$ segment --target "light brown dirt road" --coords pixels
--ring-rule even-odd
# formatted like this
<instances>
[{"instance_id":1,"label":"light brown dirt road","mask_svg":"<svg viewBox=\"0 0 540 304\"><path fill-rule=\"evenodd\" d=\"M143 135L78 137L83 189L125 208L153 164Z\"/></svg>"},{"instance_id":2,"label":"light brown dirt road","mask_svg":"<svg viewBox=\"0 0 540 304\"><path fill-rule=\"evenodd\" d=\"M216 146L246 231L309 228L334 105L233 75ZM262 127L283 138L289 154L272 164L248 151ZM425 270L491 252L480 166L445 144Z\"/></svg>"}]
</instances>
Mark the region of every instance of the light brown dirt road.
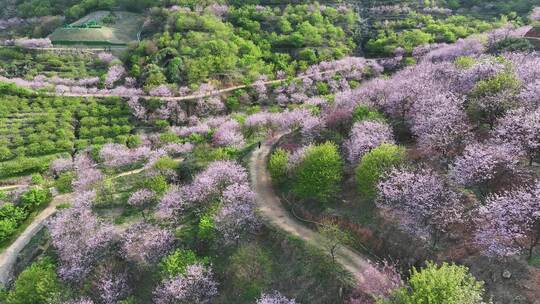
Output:
<instances>
[{"instance_id":1,"label":"light brown dirt road","mask_svg":"<svg viewBox=\"0 0 540 304\"><path fill-rule=\"evenodd\" d=\"M0 286L5 286L11 277L13 269L19 254L36 234L43 228L47 219L55 213L58 205L67 202L71 199L71 194L66 194L64 195L56 196L46 209L42 211L35 217L33 221L17 239L5 250L0 255Z\"/></svg>"},{"instance_id":2,"label":"light brown dirt road","mask_svg":"<svg viewBox=\"0 0 540 304\"><path fill-rule=\"evenodd\" d=\"M311 243L319 248L324 249L322 243L323 237L319 234L298 221L285 209L273 189L271 179L267 169L267 159L271 149L270 144L263 144L261 148L253 152L250 163L250 170L252 186L256 196L257 205L261 215L266 222L275 227ZM367 279L373 280L375 276L386 281L385 275L379 272L367 258L347 247L341 247L336 254L336 260L348 271L353 275L360 285ZM366 275L367 271L371 272L368 279Z\"/></svg>"},{"instance_id":3,"label":"light brown dirt road","mask_svg":"<svg viewBox=\"0 0 540 304\"><path fill-rule=\"evenodd\" d=\"M27 186L22 184L21 184L19 185L12 185L4 186L0 186L0 191L12 190L22 187Z\"/></svg>"}]
</instances>

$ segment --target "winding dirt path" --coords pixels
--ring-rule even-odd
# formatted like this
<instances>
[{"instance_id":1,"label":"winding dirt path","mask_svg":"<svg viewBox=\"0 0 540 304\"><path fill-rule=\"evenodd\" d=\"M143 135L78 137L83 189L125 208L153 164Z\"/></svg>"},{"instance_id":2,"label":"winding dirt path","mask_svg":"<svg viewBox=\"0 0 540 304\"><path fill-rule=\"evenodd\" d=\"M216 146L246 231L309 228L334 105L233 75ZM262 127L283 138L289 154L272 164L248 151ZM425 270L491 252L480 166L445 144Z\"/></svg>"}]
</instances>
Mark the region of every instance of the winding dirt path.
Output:
<instances>
[{"instance_id":1,"label":"winding dirt path","mask_svg":"<svg viewBox=\"0 0 540 304\"><path fill-rule=\"evenodd\" d=\"M6 286L10 279L12 274L13 268L17 260L19 254L36 234L44 227L46 220L56 212L57 206L71 199L71 194L62 195L56 196L50 204L34 218L33 222L27 227L23 233L19 235L17 239L6 249L0 254L0 286Z\"/></svg>"},{"instance_id":2,"label":"winding dirt path","mask_svg":"<svg viewBox=\"0 0 540 304\"><path fill-rule=\"evenodd\" d=\"M253 152L250 163L250 170L252 186L256 194L256 199L259 211L264 220L271 225L306 241L324 250L321 240L324 240L322 236L296 220L283 206L273 189L271 178L267 169L267 159L271 149L271 144L264 143L259 150ZM336 260L348 271L353 275L360 285L368 279L372 280L376 278L385 281L387 280L386 276L378 271L367 258L347 247L340 247L336 254ZM365 273L369 271L370 273L369 278Z\"/></svg>"}]
</instances>

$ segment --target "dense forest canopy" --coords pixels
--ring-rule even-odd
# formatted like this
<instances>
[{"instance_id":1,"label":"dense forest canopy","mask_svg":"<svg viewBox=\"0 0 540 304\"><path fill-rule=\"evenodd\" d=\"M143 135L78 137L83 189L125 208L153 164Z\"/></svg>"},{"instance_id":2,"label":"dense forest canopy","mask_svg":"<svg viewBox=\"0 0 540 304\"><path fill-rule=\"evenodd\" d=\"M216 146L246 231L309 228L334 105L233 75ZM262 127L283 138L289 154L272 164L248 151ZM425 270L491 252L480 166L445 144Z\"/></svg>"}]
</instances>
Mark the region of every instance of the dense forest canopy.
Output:
<instances>
[{"instance_id":1,"label":"dense forest canopy","mask_svg":"<svg viewBox=\"0 0 540 304\"><path fill-rule=\"evenodd\" d=\"M258 7L254 5L246 5L239 7L212 7L202 12L179 10L166 10L154 11L152 24L158 24L163 33L157 33L145 40L128 55L131 72L149 86L156 86L165 79L170 83L193 84L213 78L220 78L226 81L253 80L259 75L283 71L290 75L320 61L336 59L351 53L356 48L351 36L355 23L355 15L351 9L344 8L340 10L330 7L323 8L319 5L309 5L288 5L282 8L276 7ZM211 9L222 10L217 15Z\"/></svg>"}]
</instances>

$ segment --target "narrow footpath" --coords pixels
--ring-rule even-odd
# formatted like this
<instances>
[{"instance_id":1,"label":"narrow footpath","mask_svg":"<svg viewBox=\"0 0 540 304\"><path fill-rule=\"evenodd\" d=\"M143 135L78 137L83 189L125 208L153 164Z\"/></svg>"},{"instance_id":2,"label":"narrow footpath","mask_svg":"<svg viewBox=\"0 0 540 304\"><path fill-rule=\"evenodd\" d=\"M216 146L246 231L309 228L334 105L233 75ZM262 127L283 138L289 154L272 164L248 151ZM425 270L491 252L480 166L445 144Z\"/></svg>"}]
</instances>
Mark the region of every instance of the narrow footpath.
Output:
<instances>
[{"instance_id":1,"label":"narrow footpath","mask_svg":"<svg viewBox=\"0 0 540 304\"><path fill-rule=\"evenodd\" d=\"M50 204L34 218L33 222L23 231L13 243L0 254L0 286L6 286L10 279L12 274L13 268L17 260L19 254L28 244L33 237L44 227L46 220L56 212L57 206L71 200L71 194L66 194L64 195L56 196Z\"/></svg>"},{"instance_id":2,"label":"narrow footpath","mask_svg":"<svg viewBox=\"0 0 540 304\"><path fill-rule=\"evenodd\" d=\"M252 186L256 196L256 201L261 215L266 222L275 227L293 235L322 249L321 241L324 238L319 234L301 223L286 210L280 201L279 197L275 194L267 167L267 159L271 149L271 145L265 143L257 150L253 152L250 163L250 170ZM386 280L385 276L377 270L367 258L347 247L342 247L337 250L336 260L348 271L353 275L359 284L367 279L374 280L373 274L367 278L366 273L379 273L378 277Z\"/></svg>"}]
</instances>

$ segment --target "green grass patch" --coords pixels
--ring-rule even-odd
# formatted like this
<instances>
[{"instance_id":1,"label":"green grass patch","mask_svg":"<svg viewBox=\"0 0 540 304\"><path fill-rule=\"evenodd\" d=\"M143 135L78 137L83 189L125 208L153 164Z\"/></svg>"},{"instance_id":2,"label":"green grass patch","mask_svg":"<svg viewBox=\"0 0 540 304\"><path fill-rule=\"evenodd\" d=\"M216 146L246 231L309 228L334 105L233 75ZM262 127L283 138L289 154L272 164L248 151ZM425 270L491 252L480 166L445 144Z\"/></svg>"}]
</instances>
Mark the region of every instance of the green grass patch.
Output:
<instances>
[{"instance_id":1,"label":"green grass patch","mask_svg":"<svg viewBox=\"0 0 540 304\"><path fill-rule=\"evenodd\" d=\"M530 265L535 266L540 266L540 255L536 256L534 256L529 259L528 261Z\"/></svg>"},{"instance_id":2,"label":"green grass patch","mask_svg":"<svg viewBox=\"0 0 540 304\"><path fill-rule=\"evenodd\" d=\"M115 13L117 17L114 23L110 24L104 24L103 19L109 15L109 11L96 11L86 16L69 25L74 27L62 27L55 30L49 37L54 45L73 45L77 44L100 45L125 45L131 41L137 40L137 36L144 22L144 17L138 14L120 11ZM101 26L96 28L75 28L92 20L95 20Z\"/></svg>"}]
</instances>

